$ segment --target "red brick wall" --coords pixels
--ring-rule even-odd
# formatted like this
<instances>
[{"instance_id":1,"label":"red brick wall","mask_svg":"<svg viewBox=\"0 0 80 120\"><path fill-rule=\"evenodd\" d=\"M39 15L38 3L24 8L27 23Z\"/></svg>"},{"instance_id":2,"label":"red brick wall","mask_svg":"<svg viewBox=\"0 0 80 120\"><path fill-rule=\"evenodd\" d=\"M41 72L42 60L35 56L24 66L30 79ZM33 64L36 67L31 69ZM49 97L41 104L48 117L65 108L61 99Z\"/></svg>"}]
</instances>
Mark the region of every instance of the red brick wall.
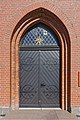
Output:
<instances>
[{"instance_id":1,"label":"red brick wall","mask_svg":"<svg viewBox=\"0 0 80 120\"><path fill-rule=\"evenodd\" d=\"M29 12L37 8L42 7L47 9L55 14L60 18L65 25L68 31L70 36L71 48L71 106L76 106L76 107L80 105L80 87L78 87L78 71L80 71L80 39L79 41L80 35L80 26L79 28L80 22L80 1L78 0L19 0L1 0L0 3L0 107L1 105L6 106L10 106L10 86L11 82L10 72L10 50L11 36L14 29L16 25L22 17L28 13Z\"/></svg>"}]
</instances>

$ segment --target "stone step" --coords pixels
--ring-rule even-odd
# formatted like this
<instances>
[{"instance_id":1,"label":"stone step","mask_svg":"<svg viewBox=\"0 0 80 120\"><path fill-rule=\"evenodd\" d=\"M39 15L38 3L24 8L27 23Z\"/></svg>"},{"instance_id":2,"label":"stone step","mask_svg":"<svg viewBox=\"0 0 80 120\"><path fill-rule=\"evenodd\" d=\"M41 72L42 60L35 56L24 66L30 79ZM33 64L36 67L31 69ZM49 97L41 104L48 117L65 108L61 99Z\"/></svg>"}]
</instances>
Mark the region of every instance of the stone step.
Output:
<instances>
[{"instance_id":1,"label":"stone step","mask_svg":"<svg viewBox=\"0 0 80 120\"><path fill-rule=\"evenodd\" d=\"M13 111L5 116L3 119L4 120L77 120L77 117L74 115L66 111L62 110L17 110Z\"/></svg>"}]
</instances>

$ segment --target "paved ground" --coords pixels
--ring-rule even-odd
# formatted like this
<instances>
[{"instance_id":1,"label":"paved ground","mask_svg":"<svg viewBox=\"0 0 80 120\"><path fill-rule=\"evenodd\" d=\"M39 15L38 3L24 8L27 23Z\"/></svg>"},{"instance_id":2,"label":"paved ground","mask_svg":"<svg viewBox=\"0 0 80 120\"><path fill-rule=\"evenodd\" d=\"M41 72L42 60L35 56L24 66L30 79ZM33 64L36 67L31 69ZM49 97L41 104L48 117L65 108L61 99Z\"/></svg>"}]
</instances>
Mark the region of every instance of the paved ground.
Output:
<instances>
[{"instance_id":1,"label":"paved ground","mask_svg":"<svg viewBox=\"0 0 80 120\"><path fill-rule=\"evenodd\" d=\"M21 110L17 111L13 111L5 116L6 117L4 117L0 120L78 120L76 116L66 111L60 110Z\"/></svg>"}]
</instances>

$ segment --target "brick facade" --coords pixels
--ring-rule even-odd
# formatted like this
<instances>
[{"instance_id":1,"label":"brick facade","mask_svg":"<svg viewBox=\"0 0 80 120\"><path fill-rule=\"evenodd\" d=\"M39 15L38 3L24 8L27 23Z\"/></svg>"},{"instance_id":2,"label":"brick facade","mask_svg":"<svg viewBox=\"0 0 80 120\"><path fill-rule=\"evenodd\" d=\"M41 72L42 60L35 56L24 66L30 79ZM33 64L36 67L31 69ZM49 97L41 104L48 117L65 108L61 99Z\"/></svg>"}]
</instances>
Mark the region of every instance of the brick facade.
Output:
<instances>
[{"instance_id":1,"label":"brick facade","mask_svg":"<svg viewBox=\"0 0 80 120\"><path fill-rule=\"evenodd\" d=\"M80 50L80 42L79 38L80 36L79 32L80 26L79 28L80 16L80 4L79 0L23 0L19 1L13 0L1 0L0 3L0 106L4 108L6 107L14 109L18 109L19 107L19 44L21 36L24 32L26 28L27 29L34 24L40 21L47 24L49 26L54 30L55 30L56 34L59 36L62 48L62 99L62 109L70 110L70 108L73 113L77 113L78 110L80 106L80 88L78 85L79 80L80 64L79 58L80 58L79 54Z\"/></svg>"}]
</instances>

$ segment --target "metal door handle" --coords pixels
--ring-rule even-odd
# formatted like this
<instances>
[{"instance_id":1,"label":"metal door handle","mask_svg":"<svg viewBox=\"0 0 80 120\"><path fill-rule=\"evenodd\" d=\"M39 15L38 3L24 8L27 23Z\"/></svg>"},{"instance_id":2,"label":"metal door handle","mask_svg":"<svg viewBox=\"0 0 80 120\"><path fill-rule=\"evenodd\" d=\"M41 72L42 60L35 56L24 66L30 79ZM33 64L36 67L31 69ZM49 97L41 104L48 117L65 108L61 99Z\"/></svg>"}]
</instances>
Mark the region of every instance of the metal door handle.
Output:
<instances>
[{"instance_id":1,"label":"metal door handle","mask_svg":"<svg viewBox=\"0 0 80 120\"><path fill-rule=\"evenodd\" d=\"M47 86L45 84L41 84L41 87Z\"/></svg>"}]
</instances>

